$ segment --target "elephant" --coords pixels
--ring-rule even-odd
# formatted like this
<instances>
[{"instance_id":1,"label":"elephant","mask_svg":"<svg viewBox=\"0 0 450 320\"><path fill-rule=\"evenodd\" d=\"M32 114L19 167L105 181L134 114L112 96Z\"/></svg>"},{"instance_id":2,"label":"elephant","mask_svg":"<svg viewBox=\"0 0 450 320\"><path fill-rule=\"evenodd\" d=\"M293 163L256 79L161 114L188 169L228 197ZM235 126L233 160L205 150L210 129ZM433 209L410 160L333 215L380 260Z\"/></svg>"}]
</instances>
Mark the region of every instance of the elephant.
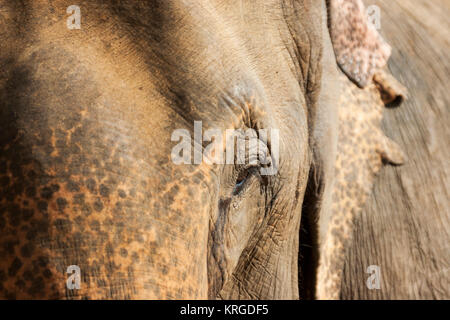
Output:
<instances>
[{"instance_id":1,"label":"elephant","mask_svg":"<svg viewBox=\"0 0 450 320\"><path fill-rule=\"evenodd\" d=\"M8 46L0 52L0 126L0 297L6 299L331 299L352 295L345 288L349 257L346 248L355 243L359 219L383 163L402 164L405 156L398 146L381 132L381 121L385 106L401 104L407 91L385 68L392 50L366 18L362 0L327 0L209 1L154 0L149 2L91 1L80 6L81 26L69 29L66 12L71 3L65 0L22 2L4 0L0 2L0 39ZM210 161L228 144L218 135L213 138L205 133L230 130L253 133L233 136L232 145L245 143L245 161L219 162ZM80 270L80 280L75 289L68 284L68 270ZM184 143L183 157L177 162L173 159L176 142ZM257 160L248 156L252 140L258 148ZM267 129L278 133L269 137L261 133ZM205 154L213 139L216 150ZM201 122L202 138L195 134ZM207 157L196 163L196 155Z\"/></svg>"}]
</instances>

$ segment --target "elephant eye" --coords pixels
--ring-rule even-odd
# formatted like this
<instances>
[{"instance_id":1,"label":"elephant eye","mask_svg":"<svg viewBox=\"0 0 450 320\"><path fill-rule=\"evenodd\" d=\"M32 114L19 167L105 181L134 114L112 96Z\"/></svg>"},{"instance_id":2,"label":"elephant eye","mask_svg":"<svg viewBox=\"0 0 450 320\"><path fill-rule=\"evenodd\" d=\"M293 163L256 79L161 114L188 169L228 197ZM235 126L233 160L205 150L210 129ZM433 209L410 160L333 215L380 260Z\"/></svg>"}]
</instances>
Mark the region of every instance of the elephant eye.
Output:
<instances>
[{"instance_id":1,"label":"elephant eye","mask_svg":"<svg viewBox=\"0 0 450 320\"><path fill-rule=\"evenodd\" d=\"M252 177L253 177L259 174L259 170L257 170L261 167L258 165L253 165L247 168L242 168L238 174L236 180L235 185L233 191L233 195L237 195L243 192L249 183Z\"/></svg>"},{"instance_id":2,"label":"elephant eye","mask_svg":"<svg viewBox=\"0 0 450 320\"><path fill-rule=\"evenodd\" d=\"M238 163L235 168L236 175L235 178L235 183L232 194L234 196L241 194L249 187L256 177L261 182L265 182L265 180L261 175L261 169L270 166L271 161L269 148L267 147L266 143L259 139L255 133L255 136L249 137L251 138L246 137L245 141L248 141L245 146L245 152L237 153L236 156L236 163Z\"/></svg>"}]
</instances>

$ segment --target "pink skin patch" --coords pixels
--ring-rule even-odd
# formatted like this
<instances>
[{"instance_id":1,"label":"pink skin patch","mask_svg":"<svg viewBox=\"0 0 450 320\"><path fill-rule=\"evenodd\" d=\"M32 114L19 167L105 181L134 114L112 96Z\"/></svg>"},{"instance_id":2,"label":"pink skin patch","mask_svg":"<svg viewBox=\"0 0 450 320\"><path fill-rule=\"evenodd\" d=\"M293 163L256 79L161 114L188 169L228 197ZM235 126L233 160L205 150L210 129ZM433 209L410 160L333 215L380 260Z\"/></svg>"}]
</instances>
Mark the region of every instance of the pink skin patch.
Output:
<instances>
[{"instance_id":1,"label":"pink skin patch","mask_svg":"<svg viewBox=\"0 0 450 320\"><path fill-rule=\"evenodd\" d=\"M372 23L369 23L362 0L329 0L329 21L330 33L337 61L344 73L361 88L365 87L372 79L375 72L385 66L391 54L391 48L382 38Z\"/></svg>"}]
</instances>

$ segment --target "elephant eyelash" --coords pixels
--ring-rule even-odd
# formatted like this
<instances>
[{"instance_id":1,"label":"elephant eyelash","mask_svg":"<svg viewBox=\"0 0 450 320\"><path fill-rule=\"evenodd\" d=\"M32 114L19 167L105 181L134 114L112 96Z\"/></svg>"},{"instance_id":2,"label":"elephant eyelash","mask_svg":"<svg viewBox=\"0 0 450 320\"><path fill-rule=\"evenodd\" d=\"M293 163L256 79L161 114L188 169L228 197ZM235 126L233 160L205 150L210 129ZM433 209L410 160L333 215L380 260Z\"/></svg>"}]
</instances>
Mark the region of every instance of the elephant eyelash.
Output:
<instances>
[{"instance_id":1,"label":"elephant eyelash","mask_svg":"<svg viewBox=\"0 0 450 320\"><path fill-rule=\"evenodd\" d=\"M257 176L261 173L259 173L260 165L249 165L249 166L242 168L237 175L235 185L232 193L234 197L235 196L241 194L246 188L251 180L252 176Z\"/></svg>"},{"instance_id":2,"label":"elephant eyelash","mask_svg":"<svg viewBox=\"0 0 450 320\"><path fill-rule=\"evenodd\" d=\"M240 159L242 163L246 163L243 165L239 165L235 168L237 173L236 175L235 184L232 193L233 196L237 196L243 193L247 189L251 182L253 177L256 177L261 183L266 184L267 182L265 178L261 174L260 170L264 167L268 167L268 159L270 162L270 151L266 143L256 137L258 144L256 144L257 149L246 150L245 155L245 159ZM236 163L240 163L239 159ZM252 145L253 147L256 145Z\"/></svg>"}]
</instances>

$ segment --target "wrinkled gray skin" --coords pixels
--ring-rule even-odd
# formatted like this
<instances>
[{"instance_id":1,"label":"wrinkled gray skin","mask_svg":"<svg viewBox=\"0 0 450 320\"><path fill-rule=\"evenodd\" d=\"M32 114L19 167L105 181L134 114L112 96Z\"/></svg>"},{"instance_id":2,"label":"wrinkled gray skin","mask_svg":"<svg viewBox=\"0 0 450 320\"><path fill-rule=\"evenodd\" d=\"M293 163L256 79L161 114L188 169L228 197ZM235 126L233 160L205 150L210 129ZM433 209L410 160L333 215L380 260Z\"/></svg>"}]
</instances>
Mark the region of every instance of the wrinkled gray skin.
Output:
<instances>
[{"instance_id":1,"label":"wrinkled gray skin","mask_svg":"<svg viewBox=\"0 0 450 320\"><path fill-rule=\"evenodd\" d=\"M100 6L95 0L82 3L82 30L68 30L65 26L69 1L1 1L0 41L8 46L0 51L0 113L1 216L0 221L0 298L140 298L144 299L217 298L295 299L299 297L297 274L298 270L299 228L304 194L311 168L318 172L332 167L335 107L333 85L336 66L326 33L324 2L313 0L294 1L282 0L237 2L233 1L163 1L141 2L109 1ZM192 135L194 120L202 120L204 129L255 128L280 130L280 154L278 174L262 178L257 169L238 165L175 165L170 159L173 129L188 129ZM71 265L79 266L82 273L81 290L66 289L66 268ZM320 94L320 85L331 89ZM322 79L322 65L328 77ZM322 61L323 46L328 48Z\"/></svg>"},{"instance_id":2,"label":"wrinkled gray skin","mask_svg":"<svg viewBox=\"0 0 450 320\"><path fill-rule=\"evenodd\" d=\"M400 108L385 113L384 128L387 134L402 145L410 160L402 167L387 167L381 171L371 197L363 214L356 219L352 245L348 248L341 291L342 299L450 299L450 257L449 250L450 234L450 199L448 191L450 184L449 159L450 132L449 128L450 116L448 87L450 70L448 55L450 49L449 36L450 25L448 20L450 5L446 0L429 2L425 0L395 2L386 0L366 1L380 6L383 37L395 48L389 63L390 70L409 89L410 97ZM380 265L381 290L368 290L365 281L370 275L364 272L369 265Z\"/></svg>"}]
</instances>

